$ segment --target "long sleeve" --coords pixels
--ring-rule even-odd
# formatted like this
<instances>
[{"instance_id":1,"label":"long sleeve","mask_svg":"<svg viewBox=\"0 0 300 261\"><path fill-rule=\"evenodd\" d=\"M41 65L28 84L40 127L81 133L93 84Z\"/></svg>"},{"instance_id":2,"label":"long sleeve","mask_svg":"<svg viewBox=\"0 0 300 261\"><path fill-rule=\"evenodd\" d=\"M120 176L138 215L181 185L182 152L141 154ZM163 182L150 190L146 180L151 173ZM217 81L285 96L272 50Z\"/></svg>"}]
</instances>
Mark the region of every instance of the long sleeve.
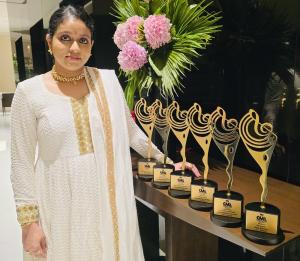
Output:
<instances>
[{"instance_id":1,"label":"long sleeve","mask_svg":"<svg viewBox=\"0 0 300 261\"><path fill-rule=\"evenodd\" d=\"M35 186L34 167L35 153L37 141L36 128L36 117L28 101L25 91L20 84L16 90L12 104L11 119L11 180L14 193L17 210L18 221L22 226L34 222L38 220L38 208L35 195Z\"/></svg>"}]
</instances>

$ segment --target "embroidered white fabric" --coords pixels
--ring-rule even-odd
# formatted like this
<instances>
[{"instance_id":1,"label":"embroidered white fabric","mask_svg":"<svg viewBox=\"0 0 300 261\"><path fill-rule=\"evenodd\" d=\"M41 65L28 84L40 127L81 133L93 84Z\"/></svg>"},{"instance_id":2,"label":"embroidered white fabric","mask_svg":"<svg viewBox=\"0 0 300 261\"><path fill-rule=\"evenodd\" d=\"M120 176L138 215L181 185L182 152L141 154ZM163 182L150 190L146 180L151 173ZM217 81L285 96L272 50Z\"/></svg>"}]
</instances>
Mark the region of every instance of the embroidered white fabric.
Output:
<instances>
[{"instance_id":1,"label":"embroidered white fabric","mask_svg":"<svg viewBox=\"0 0 300 261\"><path fill-rule=\"evenodd\" d=\"M100 115L96 109L95 101L92 94L88 94L89 114L92 131L92 138L95 143L95 153L80 155L74 122L70 98L50 92L44 84L41 76L37 76L19 84L13 100L11 118L11 151L12 167L11 178L17 207L26 204L38 204L40 213L40 220L47 239L48 249L48 261L102 261L113 260L111 236L107 229L110 225L107 202L107 192L105 188L105 168L100 166L106 166L103 148L104 140ZM146 158L147 137L134 122L124 101L124 97L116 76L113 71L101 70L105 87L111 109L116 166L112 166L116 171L116 195L119 217L120 249L120 261L144 261L139 235L130 166L129 145ZM154 146L153 153L154 158L162 160L162 153ZM38 148L38 156L35 164L35 158L36 144Z\"/></svg>"}]
</instances>

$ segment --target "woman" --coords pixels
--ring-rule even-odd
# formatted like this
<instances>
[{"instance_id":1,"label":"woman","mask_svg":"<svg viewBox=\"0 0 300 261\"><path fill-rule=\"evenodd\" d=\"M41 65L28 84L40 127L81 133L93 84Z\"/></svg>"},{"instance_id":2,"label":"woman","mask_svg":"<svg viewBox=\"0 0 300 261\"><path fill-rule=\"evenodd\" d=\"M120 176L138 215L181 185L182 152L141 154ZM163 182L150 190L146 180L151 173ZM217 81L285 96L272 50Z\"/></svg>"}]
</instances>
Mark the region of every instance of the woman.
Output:
<instances>
[{"instance_id":1,"label":"woman","mask_svg":"<svg viewBox=\"0 0 300 261\"><path fill-rule=\"evenodd\" d=\"M52 16L49 23L49 31L46 38L50 52L54 59L53 69L45 74L34 77L19 84L16 91L12 107L12 172L11 176L17 208L18 220L21 224L24 250L30 255L52 261L79 261L144 260L139 234L133 188L129 146L142 155L146 155L147 138L131 119L130 114L123 97L123 93L114 71L84 67L90 56L93 43L93 22L83 9L67 6L59 9ZM155 147L153 157L160 160L163 154ZM35 162L36 146L38 153Z\"/></svg>"}]
</instances>

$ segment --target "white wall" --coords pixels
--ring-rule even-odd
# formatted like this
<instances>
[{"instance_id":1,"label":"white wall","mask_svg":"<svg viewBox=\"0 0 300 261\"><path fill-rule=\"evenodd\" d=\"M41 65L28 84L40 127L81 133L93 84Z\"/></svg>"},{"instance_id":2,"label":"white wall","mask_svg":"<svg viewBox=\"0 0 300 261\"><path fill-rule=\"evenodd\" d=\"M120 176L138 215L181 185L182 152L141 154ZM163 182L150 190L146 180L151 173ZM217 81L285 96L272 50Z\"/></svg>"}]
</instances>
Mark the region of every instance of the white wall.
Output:
<instances>
[{"instance_id":1,"label":"white wall","mask_svg":"<svg viewBox=\"0 0 300 261\"><path fill-rule=\"evenodd\" d=\"M61 2L61 0L50 0L52 1L46 0L42 0L42 14L44 23L44 27L47 28L48 28L49 22L50 17L55 10L59 8L59 2Z\"/></svg>"},{"instance_id":2,"label":"white wall","mask_svg":"<svg viewBox=\"0 0 300 261\"><path fill-rule=\"evenodd\" d=\"M27 0L26 4L7 4L8 8L8 12L10 25L10 31L20 31L29 30L29 28L42 18L44 22L44 27L47 28L49 19L51 15L59 6L60 0Z\"/></svg>"},{"instance_id":3,"label":"white wall","mask_svg":"<svg viewBox=\"0 0 300 261\"><path fill-rule=\"evenodd\" d=\"M10 30L12 31L16 31L27 30L41 18L42 10L41 0L28 0L26 4L8 4L7 3L10 26Z\"/></svg>"}]
</instances>

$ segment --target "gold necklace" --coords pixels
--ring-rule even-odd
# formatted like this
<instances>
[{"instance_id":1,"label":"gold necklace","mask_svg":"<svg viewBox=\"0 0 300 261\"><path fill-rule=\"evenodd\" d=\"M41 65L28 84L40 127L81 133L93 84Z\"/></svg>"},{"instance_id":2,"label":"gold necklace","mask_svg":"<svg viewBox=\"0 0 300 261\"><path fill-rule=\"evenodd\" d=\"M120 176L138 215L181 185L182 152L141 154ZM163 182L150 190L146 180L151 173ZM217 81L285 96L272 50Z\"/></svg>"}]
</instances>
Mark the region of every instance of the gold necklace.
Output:
<instances>
[{"instance_id":1,"label":"gold necklace","mask_svg":"<svg viewBox=\"0 0 300 261\"><path fill-rule=\"evenodd\" d=\"M85 78L85 75L83 71L81 74L74 76L65 76L58 73L57 72L55 69L55 65L53 65L51 72L52 75L55 81L59 82L70 83L76 84L79 81Z\"/></svg>"}]
</instances>

